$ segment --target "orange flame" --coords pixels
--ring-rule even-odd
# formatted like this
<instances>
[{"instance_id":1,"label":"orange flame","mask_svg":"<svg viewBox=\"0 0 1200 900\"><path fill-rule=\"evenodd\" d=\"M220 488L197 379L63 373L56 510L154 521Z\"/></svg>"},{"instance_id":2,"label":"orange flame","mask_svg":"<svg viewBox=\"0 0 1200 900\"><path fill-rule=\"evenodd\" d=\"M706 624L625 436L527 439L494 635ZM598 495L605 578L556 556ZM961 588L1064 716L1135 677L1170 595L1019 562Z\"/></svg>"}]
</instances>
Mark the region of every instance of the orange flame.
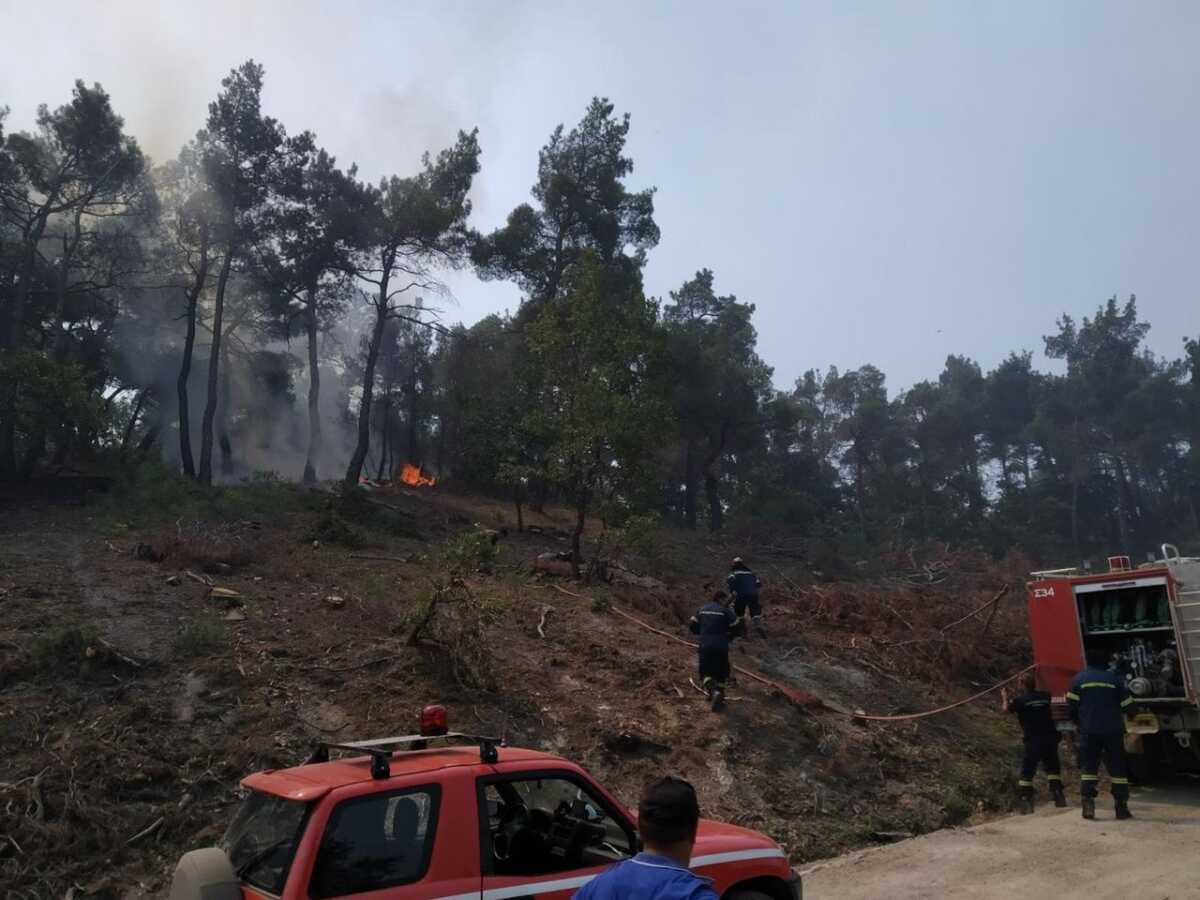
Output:
<instances>
[{"instance_id":1,"label":"orange flame","mask_svg":"<svg viewBox=\"0 0 1200 900\"><path fill-rule=\"evenodd\" d=\"M412 486L434 486L436 483L436 479L431 477L427 477L422 474L420 467L405 463L403 466L398 480L405 484Z\"/></svg>"}]
</instances>

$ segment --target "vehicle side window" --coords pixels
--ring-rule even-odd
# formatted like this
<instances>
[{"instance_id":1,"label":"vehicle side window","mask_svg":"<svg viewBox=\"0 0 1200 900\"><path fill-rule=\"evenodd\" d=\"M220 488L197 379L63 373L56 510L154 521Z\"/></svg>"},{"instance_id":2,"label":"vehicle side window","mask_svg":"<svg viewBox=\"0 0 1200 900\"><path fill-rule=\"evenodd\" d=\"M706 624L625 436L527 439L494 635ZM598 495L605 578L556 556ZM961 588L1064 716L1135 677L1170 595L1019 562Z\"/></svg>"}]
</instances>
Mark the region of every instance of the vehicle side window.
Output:
<instances>
[{"instance_id":1,"label":"vehicle side window","mask_svg":"<svg viewBox=\"0 0 1200 900\"><path fill-rule=\"evenodd\" d=\"M344 801L336 806L328 821L315 864L310 887L310 896L317 899L339 897L412 883L423 878L428 868L435 833L439 793L436 785L411 790L378 794Z\"/></svg>"},{"instance_id":2,"label":"vehicle side window","mask_svg":"<svg viewBox=\"0 0 1200 900\"><path fill-rule=\"evenodd\" d=\"M496 875L540 875L611 864L634 854L634 837L627 822L582 784L565 777L534 776L491 781L483 786L482 797L487 816L483 853L485 869Z\"/></svg>"}]
</instances>

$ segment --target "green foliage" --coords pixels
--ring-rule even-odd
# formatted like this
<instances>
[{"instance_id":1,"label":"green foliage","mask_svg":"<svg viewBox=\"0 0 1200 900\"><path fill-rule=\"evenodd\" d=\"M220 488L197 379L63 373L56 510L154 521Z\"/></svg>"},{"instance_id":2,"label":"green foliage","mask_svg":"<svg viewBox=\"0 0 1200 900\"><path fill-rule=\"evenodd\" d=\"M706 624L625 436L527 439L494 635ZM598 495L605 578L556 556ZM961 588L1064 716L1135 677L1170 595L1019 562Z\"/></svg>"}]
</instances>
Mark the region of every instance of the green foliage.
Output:
<instances>
[{"instance_id":1,"label":"green foliage","mask_svg":"<svg viewBox=\"0 0 1200 900\"><path fill-rule=\"evenodd\" d=\"M87 668L90 658L89 653L94 657L97 634L92 628L77 626L70 626L38 637L33 646L32 655L34 668L43 674L63 676L74 675Z\"/></svg>"},{"instance_id":2,"label":"green foliage","mask_svg":"<svg viewBox=\"0 0 1200 900\"><path fill-rule=\"evenodd\" d=\"M83 365L73 362L60 362L32 350L21 350L0 355L0 404L5 424L14 429L15 437L13 449L17 459L25 459L24 474L28 475L33 463L40 459L44 443L49 435L56 433L66 424L81 431L94 432L100 430L105 420L105 411L99 399L90 389L87 373Z\"/></svg>"},{"instance_id":3,"label":"green foliage","mask_svg":"<svg viewBox=\"0 0 1200 900\"><path fill-rule=\"evenodd\" d=\"M313 525L305 535L305 540L341 546L353 549L360 548L366 545L367 541L363 533L344 519L330 503L317 517Z\"/></svg>"},{"instance_id":4,"label":"green foliage","mask_svg":"<svg viewBox=\"0 0 1200 900\"><path fill-rule=\"evenodd\" d=\"M177 635L174 648L177 654L184 657L194 657L210 655L220 651L226 644L226 630L217 622L209 620L201 620L188 625Z\"/></svg>"},{"instance_id":5,"label":"green foliage","mask_svg":"<svg viewBox=\"0 0 1200 900\"><path fill-rule=\"evenodd\" d=\"M499 549L492 533L478 529L463 533L446 542L441 549L440 556L447 573L453 577L462 577L479 572L490 572L493 564L497 558Z\"/></svg>"},{"instance_id":6,"label":"green foliage","mask_svg":"<svg viewBox=\"0 0 1200 900\"><path fill-rule=\"evenodd\" d=\"M647 462L664 437L662 424L670 421L663 367L662 333L657 328L657 307L644 297L638 285L603 268L598 258L587 256L562 298L547 304L528 330L529 357L543 377L542 385L522 424L526 431L543 437L547 477L565 497L570 498L579 517L573 547L578 560L578 541L583 519L598 496L617 497L654 472Z\"/></svg>"}]
</instances>

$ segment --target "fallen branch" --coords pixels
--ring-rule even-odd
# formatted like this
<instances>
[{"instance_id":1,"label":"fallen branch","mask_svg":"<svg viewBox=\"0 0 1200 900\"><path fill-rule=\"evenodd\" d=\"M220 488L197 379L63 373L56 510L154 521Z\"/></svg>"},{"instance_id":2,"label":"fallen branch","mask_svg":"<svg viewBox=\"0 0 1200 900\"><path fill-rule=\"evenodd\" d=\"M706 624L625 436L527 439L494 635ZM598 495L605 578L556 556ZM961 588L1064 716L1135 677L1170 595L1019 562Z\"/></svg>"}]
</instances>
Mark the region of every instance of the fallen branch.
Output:
<instances>
[{"instance_id":1,"label":"fallen branch","mask_svg":"<svg viewBox=\"0 0 1200 900\"><path fill-rule=\"evenodd\" d=\"M385 561L403 563L408 563L410 559L398 557L382 555L360 554L349 554L347 557L351 559L364 560Z\"/></svg>"},{"instance_id":2,"label":"fallen branch","mask_svg":"<svg viewBox=\"0 0 1200 900\"><path fill-rule=\"evenodd\" d=\"M164 817L159 817L146 828L127 839L126 846L132 846L155 832L162 827L165 821Z\"/></svg>"},{"instance_id":3,"label":"fallen branch","mask_svg":"<svg viewBox=\"0 0 1200 900\"><path fill-rule=\"evenodd\" d=\"M97 642L106 648L110 654L125 663L135 668L142 668L143 664L132 658L120 652L113 644L102 638L97 638Z\"/></svg>"},{"instance_id":4,"label":"fallen branch","mask_svg":"<svg viewBox=\"0 0 1200 900\"><path fill-rule=\"evenodd\" d=\"M395 654L378 658L352 665L339 667L313 667L326 671L336 673L357 670L395 659Z\"/></svg>"},{"instance_id":5,"label":"fallen branch","mask_svg":"<svg viewBox=\"0 0 1200 900\"><path fill-rule=\"evenodd\" d=\"M542 612L541 619L537 627L538 635L544 640L546 636L544 629L549 614L554 611L554 607L549 606L545 606Z\"/></svg>"},{"instance_id":6,"label":"fallen branch","mask_svg":"<svg viewBox=\"0 0 1200 900\"><path fill-rule=\"evenodd\" d=\"M207 587L212 587L216 584L214 581L206 576L200 575L190 570L185 570L185 575L191 579Z\"/></svg>"},{"instance_id":7,"label":"fallen branch","mask_svg":"<svg viewBox=\"0 0 1200 900\"><path fill-rule=\"evenodd\" d=\"M41 790L41 783L46 771L45 768L33 778L29 788L30 801L34 807L34 811L32 817L39 823L45 821L45 807Z\"/></svg>"}]
</instances>

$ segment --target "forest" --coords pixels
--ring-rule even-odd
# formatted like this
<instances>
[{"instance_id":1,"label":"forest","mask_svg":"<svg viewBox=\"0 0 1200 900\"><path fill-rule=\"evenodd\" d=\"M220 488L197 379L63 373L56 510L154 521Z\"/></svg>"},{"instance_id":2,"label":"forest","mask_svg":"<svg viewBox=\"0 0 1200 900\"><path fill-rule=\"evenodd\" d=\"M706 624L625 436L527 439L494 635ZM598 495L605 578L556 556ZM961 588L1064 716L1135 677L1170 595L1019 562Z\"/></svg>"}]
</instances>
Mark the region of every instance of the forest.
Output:
<instances>
[{"instance_id":1,"label":"forest","mask_svg":"<svg viewBox=\"0 0 1200 900\"><path fill-rule=\"evenodd\" d=\"M249 60L223 79L194 138L163 163L147 158L103 87L78 81L65 104L41 106L31 133L4 128L7 110L0 106L0 480L21 485L62 473L160 465L204 485L268 476L309 481L389 480L403 463L419 466L442 485L505 499L517 514L551 504L572 510L576 562L586 520L618 526L640 516L691 529L752 528L764 536L782 529L850 558L884 542L938 540L1062 564L1119 551L1141 558L1160 543L1200 537L1200 342L1186 339L1176 360L1151 354L1135 299L1098 298L1090 315L1029 323L1030 341L1061 365L1039 372L1030 350L1016 350L989 372L965 356L951 355L930 379L893 391L877 367L810 369L791 386L779 386L756 348L755 303L716 291L713 271L702 266L663 299L645 296L641 271L659 239L652 187L637 187L625 144L632 122L606 99L593 99L575 125L554 127L531 168L531 197L488 234L472 226L470 197L485 135L462 132L448 148L430 148L419 169L368 183L325 151L311 131L290 132L261 108L264 68ZM463 326L443 320L444 273L455 268L518 285L523 298L516 311Z\"/></svg>"}]
</instances>

